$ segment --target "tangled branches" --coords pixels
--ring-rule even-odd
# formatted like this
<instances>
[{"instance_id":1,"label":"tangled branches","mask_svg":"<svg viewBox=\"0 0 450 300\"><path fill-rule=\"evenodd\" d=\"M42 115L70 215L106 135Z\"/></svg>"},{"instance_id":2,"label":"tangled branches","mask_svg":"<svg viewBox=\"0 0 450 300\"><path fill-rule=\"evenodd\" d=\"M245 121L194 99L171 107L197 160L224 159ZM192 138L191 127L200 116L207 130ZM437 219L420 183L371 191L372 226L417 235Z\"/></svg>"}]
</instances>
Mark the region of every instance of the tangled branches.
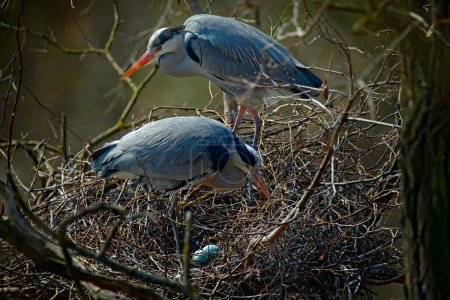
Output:
<instances>
[{"instance_id":1,"label":"tangled branches","mask_svg":"<svg viewBox=\"0 0 450 300\"><path fill-rule=\"evenodd\" d=\"M258 195L256 206L249 205L241 192L218 193L202 188L181 193L184 199L177 204L180 213L192 211L192 249L199 249L208 244L218 244L224 253L205 268L191 268L192 283L203 296L271 296L294 295L308 297L347 293L355 294L369 290L369 285L398 280L402 273L402 254L399 248L402 231L388 225L390 216L398 205L398 189L399 175L396 165L398 142L398 128L362 120L359 108L354 110L343 127L331 162L305 207L292 218L286 231L278 239L256 251L253 265L244 265L245 259L249 254L252 240L266 236L293 208L315 175L326 150L334 119L320 108L301 104L285 104L266 114L265 138L262 146L263 172L272 193L272 202L263 201ZM28 192L28 201L34 203L32 212L53 231L63 230L66 247L82 258L93 269L102 274L127 279L135 274L118 272L109 261L168 278L179 279L183 271L180 267L167 213L168 196L151 193L147 188L132 181L99 180L92 173L86 160L75 157L50 175L44 162L40 164L36 175L44 182L53 182L48 186L31 188ZM342 104L334 106L333 111L340 111ZM242 137L247 139L252 134L243 132ZM167 291L165 297L176 294ZM218 115L204 112L211 117ZM122 207L118 212L115 205Z\"/></svg>"},{"instance_id":2,"label":"tangled branches","mask_svg":"<svg viewBox=\"0 0 450 300\"><path fill-rule=\"evenodd\" d=\"M181 192L177 220L172 220L167 211L169 200L166 194L157 194L135 181L101 180L92 173L87 157L92 147L106 140L123 129L128 129L145 122L178 114L199 114L220 120L226 117L213 109L164 106L153 108L146 116L130 122L128 118L142 91L155 74L156 68L139 84L129 79L125 82L132 92L124 109L112 127L86 142L86 147L71 154L66 146L68 129L64 117L60 118L62 146L51 145L44 141L3 139L0 147L12 153L22 146L34 163L34 175L30 182L24 182L12 167L8 175L9 185L1 184L6 216L0 222L1 250L0 265L1 291L13 297L109 298L113 296L147 298L212 297L280 298L284 297L319 298L360 295L371 296L371 286L403 281L402 233L393 220L399 205L398 136L402 121L396 103L398 92L398 68L396 52L386 52L364 71L364 76L355 76L350 54L351 48L328 32L334 29L329 23L322 27L316 24L327 7L328 1L311 20L305 31L301 31L295 18L296 36L303 36L310 32L314 23L323 39L335 45L349 68L344 71L331 68L323 69L329 82L336 82L345 88L324 87L325 100L283 99L277 106L267 108L263 114L265 127L260 151L263 159L262 171L271 192L272 201L266 201L255 191L253 203L247 200L243 191L218 193L201 187ZM105 57L117 74L123 71L109 51L119 24L118 5L113 1L113 24L104 48L72 49L64 48L55 40L38 32L1 23L0 26L39 37L66 54L95 54ZM223 253L205 266L196 267L188 263L192 252L211 244L218 245ZM181 265L170 228L171 221L177 221L177 227L186 235L185 248ZM248 141L253 134L252 123L239 130L240 137ZM282 26L279 33L280 39L289 37ZM9 162L13 155L2 152Z\"/></svg>"}]
</instances>

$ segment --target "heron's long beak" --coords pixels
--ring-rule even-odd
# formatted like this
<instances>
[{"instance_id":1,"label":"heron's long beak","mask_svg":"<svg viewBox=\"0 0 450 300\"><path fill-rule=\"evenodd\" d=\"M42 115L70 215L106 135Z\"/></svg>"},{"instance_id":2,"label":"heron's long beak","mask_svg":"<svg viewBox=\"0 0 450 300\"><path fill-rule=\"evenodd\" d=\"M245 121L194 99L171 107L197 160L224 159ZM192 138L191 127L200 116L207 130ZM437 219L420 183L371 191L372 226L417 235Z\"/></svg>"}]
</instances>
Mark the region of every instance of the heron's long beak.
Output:
<instances>
[{"instance_id":1,"label":"heron's long beak","mask_svg":"<svg viewBox=\"0 0 450 300\"><path fill-rule=\"evenodd\" d=\"M252 180L256 185L263 193L268 200L270 200L270 194L265 184L263 179L257 170L251 172L251 178Z\"/></svg>"},{"instance_id":2,"label":"heron's long beak","mask_svg":"<svg viewBox=\"0 0 450 300\"><path fill-rule=\"evenodd\" d=\"M152 62L158 49L154 47L154 49L145 52L129 69L125 72L121 78L121 80L123 80L127 78L137 71L139 69Z\"/></svg>"}]
</instances>

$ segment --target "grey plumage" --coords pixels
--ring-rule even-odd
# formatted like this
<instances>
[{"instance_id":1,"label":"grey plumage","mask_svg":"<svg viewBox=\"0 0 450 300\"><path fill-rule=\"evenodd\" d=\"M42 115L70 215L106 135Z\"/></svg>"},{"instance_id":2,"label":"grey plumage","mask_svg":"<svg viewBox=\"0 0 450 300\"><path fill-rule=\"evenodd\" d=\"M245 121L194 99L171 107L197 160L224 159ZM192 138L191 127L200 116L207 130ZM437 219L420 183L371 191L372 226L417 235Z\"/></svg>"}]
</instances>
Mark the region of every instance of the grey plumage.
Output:
<instances>
[{"instance_id":1,"label":"grey plumage","mask_svg":"<svg viewBox=\"0 0 450 300\"><path fill-rule=\"evenodd\" d=\"M168 28L161 31L160 35L165 35L164 39L153 39L149 45L150 49L170 36L181 35L183 39L183 47L179 49L180 53L175 52L164 54L158 59L158 63L163 71L176 76L184 76L199 75L205 77L215 83L226 92L234 96L244 104L253 104L252 100L266 100L277 91L281 94L304 93L304 98L309 94L317 95L317 92L311 92L308 87L319 88L322 83L320 79L297 60L280 44L257 29L234 19L211 15L200 15L189 17L184 24L184 28Z\"/></svg>"},{"instance_id":2,"label":"grey plumage","mask_svg":"<svg viewBox=\"0 0 450 300\"><path fill-rule=\"evenodd\" d=\"M200 14L188 18L182 26L158 29L149 40L147 52L123 75L122 79L126 78L142 67L152 62L156 62L162 71L174 76L200 76L208 79L227 93L235 97L240 104L240 110L233 131L236 131L245 111L251 113L256 125L256 132L253 146L257 146L262 124L261 120L252 106L259 105L264 103L269 105L277 102L280 98L294 94L302 98L318 95L317 89L321 87L322 81L289 53L282 45L259 30L235 19L212 15Z\"/></svg>"},{"instance_id":3,"label":"grey plumage","mask_svg":"<svg viewBox=\"0 0 450 300\"><path fill-rule=\"evenodd\" d=\"M257 172L260 166L260 158L255 150L238 139L229 128L217 121L202 117L173 117L152 122L125 135L121 139L108 144L92 153L92 168L97 172L99 176L105 178L113 176L122 178L139 177L153 189L171 191L185 188L192 185L203 184L219 190L228 190L240 188L245 185L247 177L252 173Z\"/></svg>"}]
</instances>

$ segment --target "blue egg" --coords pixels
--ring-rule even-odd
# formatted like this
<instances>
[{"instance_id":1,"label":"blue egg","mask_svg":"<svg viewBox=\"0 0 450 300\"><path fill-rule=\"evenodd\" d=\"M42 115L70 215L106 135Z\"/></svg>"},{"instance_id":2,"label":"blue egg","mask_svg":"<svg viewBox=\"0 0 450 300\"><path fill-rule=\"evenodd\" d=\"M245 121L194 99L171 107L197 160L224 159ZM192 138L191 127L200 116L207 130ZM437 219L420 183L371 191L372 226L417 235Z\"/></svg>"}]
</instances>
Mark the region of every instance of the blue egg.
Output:
<instances>
[{"instance_id":1,"label":"blue egg","mask_svg":"<svg viewBox=\"0 0 450 300\"><path fill-rule=\"evenodd\" d=\"M218 246L214 245L208 245L204 247L203 248L196 251L195 252L192 259L194 267L195 266L203 266L207 264L214 258L219 256L222 252L222 251Z\"/></svg>"}]
</instances>

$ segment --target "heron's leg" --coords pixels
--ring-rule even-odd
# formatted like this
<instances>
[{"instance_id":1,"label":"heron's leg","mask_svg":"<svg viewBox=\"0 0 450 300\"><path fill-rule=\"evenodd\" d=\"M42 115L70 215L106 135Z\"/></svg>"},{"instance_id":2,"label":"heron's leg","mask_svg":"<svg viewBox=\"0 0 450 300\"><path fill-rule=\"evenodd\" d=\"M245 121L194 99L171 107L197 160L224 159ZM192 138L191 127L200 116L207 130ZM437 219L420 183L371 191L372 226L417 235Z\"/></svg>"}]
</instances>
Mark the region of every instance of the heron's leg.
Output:
<instances>
[{"instance_id":1,"label":"heron's leg","mask_svg":"<svg viewBox=\"0 0 450 300\"><path fill-rule=\"evenodd\" d=\"M253 118L255 122L255 132L254 136L253 143L252 147L257 150L259 145L259 141L262 129L263 122L262 120L252 106L247 106L246 109L251 115Z\"/></svg>"},{"instance_id":2,"label":"heron's leg","mask_svg":"<svg viewBox=\"0 0 450 300\"><path fill-rule=\"evenodd\" d=\"M176 210L178 200L177 193L178 192L175 192L170 195L170 198L169 217L172 226L172 230L174 235L174 239L176 244L177 251L180 263L180 267L183 268L182 257L182 251L177 225Z\"/></svg>"},{"instance_id":3,"label":"heron's leg","mask_svg":"<svg viewBox=\"0 0 450 300\"><path fill-rule=\"evenodd\" d=\"M262 120L252 106L247 106L246 109L249 112L253 118L255 122L255 132L252 146L256 151L258 148L260 135L261 133L262 125L263 121ZM248 205L252 205L253 204L252 199L252 189L253 181L249 179L247 191L247 195Z\"/></svg>"},{"instance_id":4,"label":"heron's leg","mask_svg":"<svg viewBox=\"0 0 450 300\"><path fill-rule=\"evenodd\" d=\"M239 109L238 114L236 118L235 123L232 130L234 133L237 132L239 126L241 122L246 109L246 106L243 104L239 104Z\"/></svg>"}]
</instances>

